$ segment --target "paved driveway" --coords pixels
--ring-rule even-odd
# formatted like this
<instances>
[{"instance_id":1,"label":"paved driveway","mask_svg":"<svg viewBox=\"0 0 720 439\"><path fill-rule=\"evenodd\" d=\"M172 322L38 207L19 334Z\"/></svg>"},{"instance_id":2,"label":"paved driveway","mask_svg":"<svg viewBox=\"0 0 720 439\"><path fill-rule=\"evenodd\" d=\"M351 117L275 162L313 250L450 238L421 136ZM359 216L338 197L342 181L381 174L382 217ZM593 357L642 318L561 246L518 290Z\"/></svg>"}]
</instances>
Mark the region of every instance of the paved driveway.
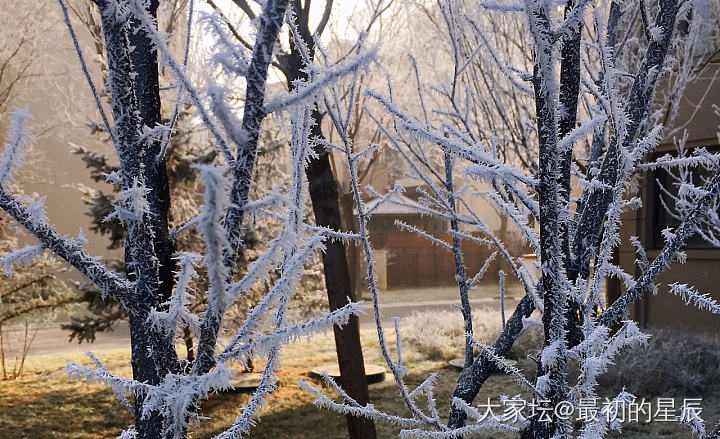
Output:
<instances>
[{"instance_id":1,"label":"paved driveway","mask_svg":"<svg viewBox=\"0 0 720 439\"><path fill-rule=\"evenodd\" d=\"M72 342L68 343L68 333L57 327L43 328L39 330L28 354L33 356L60 353L69 353L126 348L130 346L130 338L128 324L123 322L115 325L113 332L98 333L96 341L92 344ZM392 329L392 321L394 317L402 318L410 315L414 312L439 310L457 310L458 301L424 301L422 302L413 302L381 304L383 315L383 322L388 329ZM22 342L23 331L15 331L4 329L4 335L7 341L6 346L6 359L13 359L17 352L13 347L21 346ZM484 307L499 310L500 304L499 300L493 299L478 299L471 302L474 308ZM360 316L361 329L370 329L374 327L374 316L370 307L365 314ZM518 300L510 299L506 301L506 312L508 317L516 305ZM366 301L367 306L371 305L370 301Z\"/></svg>"}]
</instances>

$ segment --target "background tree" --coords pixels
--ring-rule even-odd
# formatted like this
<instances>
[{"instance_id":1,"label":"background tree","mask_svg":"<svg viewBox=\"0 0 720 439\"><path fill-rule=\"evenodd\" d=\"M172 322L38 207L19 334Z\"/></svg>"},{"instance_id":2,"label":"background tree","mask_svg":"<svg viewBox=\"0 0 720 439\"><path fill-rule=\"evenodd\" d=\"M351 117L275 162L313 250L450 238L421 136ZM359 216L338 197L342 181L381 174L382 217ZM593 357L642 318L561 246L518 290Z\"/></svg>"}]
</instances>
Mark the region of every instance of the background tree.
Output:
<instances>
[{"instance_id":1,"label":"background tree","mask_svg":"<svg viewBox=\"0 0 720 439\"><path fill-rule=\"evenodd\" d=\"M42 35L55 26L56 22L52 19L46 4L38 3L27 6L22 12L10 14L4 14L0 21L3 30L1 36L5 43L0 50L0 114L5 116L14 99L23 96L23 88L27 86L29 81L48 75L41 65L37 64L38 46L42 39Z\"/></svg>"},{"instance_id":2,"label":"background tree","mask_svg":"<svg viewBox=\"0 0 720 439\"><path fill-rule=\"evenodd\" d=\"M8 277L0 285L0 354L4 379L16 378L22 374L24 360L32 342L34 331L30 330L29 324L40 324L52 316L54 312L78 301L77 295L73 294L69 284L74 280L67 277L64 265L33 246L26 246L25 250L27 258L21 267L14 267L9 260L2 259L3 270ZM12 112L17 120L32 120L27 107L13 110L14 106L27 104L33 97L32 84L51 87L53 82L64 76L62 71L51 67L54 57L42 52L47 46L44 36L57 30L60 22L46 3L37 3L16 11L9 11L0 17L0 38L4 43L0 51L0 127L9 129L8 145L18 141L28 146L34 139L21 131L18 126L6 125ZM2 254L9 254L26 244L29 239L5 218L0 218L0 247ZM34 162L43 158L42 151L29 149L24 153L32 175L23 175L23 181L34 183L43 180L42 172ZM56 128L56 121L43 121L37 135L42 139ZM24 336L20 347L11 343L13 334L20 325L24 325ZM40 206L44 200L29 190L23 197L27 202ZM12 369L5 356L11 353L20 355ZM3 169L3 176L12 173L10 169ZM14 186L13 190L20 191L20 187Z\"/></svg>"},{"instance_id":3,"label":"background tree","mask_svg":"<svg viewBox=\"0 0 720 439\"><path fill-rule=\"evenodd\" d=\"M273 64L284 76L288 89L294 91L297 85L310 80L310 67L315 56L315 45L329 24L333 5L332 0L325 1L322 15L315 29L311 29L310 18L311 1L291 0L289 20L291 29L288 33L288 50L276 56L276 60ZM316 225L334 230L341 230L343 225L338 184L331 166L330 152L323 144L324 137L321 125L323 114L316 108L312 114L312 137L317 140L314 153L307 168L310 194ZM347 394L362 405L369 403L369 398L357 318L351 317L349 323L343 327L335 327L334 332L340 372ZM326 244L322 257L327 295L331 311L339 309L354 299L354 290L351 279L351 272L345 247L340 240L332 240ZM353 438L375 438L376 434L372 420L348 413L347 420L349 436ZM213 1L207 3L216 11L237 43L247 48L253 47L237 31L238 23L232 23ZM389 8L393 0L371 2L372 11L367 26L368 30L379 16ZM243 0L233 0L235 4L250 21L255 21L257 15L249 3Z\"/></svg>"},{"instance_id":4,"label":"background tree","mask_svg":"<svg viewBox=\"0 0 720 439\"><path fill-rule=\"evenodd\" d=\"M30 322L43 321L53 312L78 301L77 296L63 278L66 269L64 265L51 257L46 257L44 250L33 246L24 247L26 258L21 267L14 267L11 261L0 258L0 262L8 279L4 279L0 291L0 361L3 379L13 379L22 375L24 361L34 338L36 331L31 332L29 326ZM9 221L5 218L0 218L0 251L2 255L11 254L21 246ZM21 347L13 346L8 342L8 330L15 326L24 324L24 334ZM11 352L15 354L15 362L10 372L10 363L5 361Z\"/></svg>"}]
</instances>

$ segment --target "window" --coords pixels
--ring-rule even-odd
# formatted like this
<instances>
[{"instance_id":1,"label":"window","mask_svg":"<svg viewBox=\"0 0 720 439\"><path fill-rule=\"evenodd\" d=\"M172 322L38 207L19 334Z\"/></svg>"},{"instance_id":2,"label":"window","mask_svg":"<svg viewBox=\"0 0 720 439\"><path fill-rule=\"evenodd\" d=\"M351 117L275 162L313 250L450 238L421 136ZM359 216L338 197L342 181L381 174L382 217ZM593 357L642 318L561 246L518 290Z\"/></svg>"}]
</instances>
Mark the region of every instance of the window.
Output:
<instances>
[{"instance_id":1,"label":"window","mask_svg":"<svg viewBox=\"0 0 720 439\"><path fill-rule=\"evenodd\" d=\"M673 197L678 195L679 183L668 171L659 168L648 172L646 182L648 190L647 215L648 232L648 248L657 249L662 249L666 243L662 231L668 228L675 229L682 220L672 213L675 209L675 203ZM687 242L685 248L690 249L713 249L717 248L695 233ZM710 178L712 171L700 166L692 167L693 185L702 186L703 178ZM662 156L675 153L675 151L654 153L652 157L653 161ZM704 148L711 153L720 153L720 146L716 146Z\"/></svg>"}]
</instances>

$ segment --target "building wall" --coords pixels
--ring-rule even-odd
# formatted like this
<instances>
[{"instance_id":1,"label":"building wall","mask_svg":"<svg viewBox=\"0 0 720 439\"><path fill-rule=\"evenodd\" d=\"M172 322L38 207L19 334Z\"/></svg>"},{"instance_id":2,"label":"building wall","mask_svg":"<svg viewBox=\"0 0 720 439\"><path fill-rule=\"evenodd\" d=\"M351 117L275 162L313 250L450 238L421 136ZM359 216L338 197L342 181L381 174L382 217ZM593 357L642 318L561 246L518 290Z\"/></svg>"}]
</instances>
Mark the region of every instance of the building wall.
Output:
<instances>
[{"instance_id":1,"label":"building wall","mask_svg":"<svg viewBox=\"0 0 720 439\"><path fill-rule=\"evenodd\" d=\"M646 293L644 298L636 303L631 310L630 317L644 325L661 327L672 326L701 331L720 331L720 318L710 313L685 304L682 299L669 293L668 283L685 283L696 286L700 293L709 293L715 300L720 300L720 249L691 249L685 251L687 259L685 264L676 263L658 277L659 288L656 296L650 292ZM720 103L720 59L698 82L687 89L680 112L679 124L683 124L688 132L687 147L705 147L718 145L718 134L720 118L712 109L712 104ZM643 208L635 212L630 212L625 215L621 230L622 245L619 250L619 264L627 273L639 275L639 270L635 266L636 251L629 241L630 236L639 236L647 250L650 261L659 254L659 249L652 248L652 223L650 219L653 195L651 186L653 182L646 176L639 181L639 194L643 199ZM613 288L609 282L608 295L611 301L624 291L624 287L617 284ZM704 104L695 112L695 106L707 90ZM675 148L671 144L661 146L658 151L671 151ZM694 118L688 121L689 116L694 113Z\"/></svg>"},{"instance_id":2,"label":"building wall","mask_svg":"<svg viewBox=\"0 0 720 439\"><path fill-rule=\"evenodd\" d=\"M693 330L714 332L720 330L720 320L718 316L684 303L682 299L669 293L668 284L676 282L694 285L701 293L709 293L715 300L720 300L720 248L711 250L686 250L687 262L683 264L675 263L658 277L659 288L656 295L649 292L630 309L629 317L646 326L664 327L673 326ZM630 274L640 275L640 271L635 266L636 252L629 242L629 236L641 236L648 231L644 208L639 213L635 215L629 214L625 217L621 231L622 245L619 252L620 266ZM609 288L608 294L610 302L625 290L624 286L619 290ZM650 261L659 254L659 250L649 250L648 255Z\"/></svg>"},{"instance_id":3,"label":"building wall","mask_svg":"<svg viewBox=\"0 0 720 439\"><path fill-rule=\"evenodd\" d=\"M381 284L385 284L387 289L420 288L456 285L454 256L449 251L414 233L389 227L380 214L371 219L369 226L372 245L375 251L382 254L386 264L384 268L385 279L379 279ZM462 245L464 261L468 277L474 276L486 262L493 250L475 243L465 240ZM429 218L416 215L399 216L394 214L389 220L398 219L432 233L435 237L448 243L452 243L452 236L446 232L447 226L428 224ZM496 258L488 269L485 278L496 282L498 269L503 269L506 273L510 273L509 267L500 258ZM378 259L375 264L383 262Z\"/></svg>"}]
</instances>

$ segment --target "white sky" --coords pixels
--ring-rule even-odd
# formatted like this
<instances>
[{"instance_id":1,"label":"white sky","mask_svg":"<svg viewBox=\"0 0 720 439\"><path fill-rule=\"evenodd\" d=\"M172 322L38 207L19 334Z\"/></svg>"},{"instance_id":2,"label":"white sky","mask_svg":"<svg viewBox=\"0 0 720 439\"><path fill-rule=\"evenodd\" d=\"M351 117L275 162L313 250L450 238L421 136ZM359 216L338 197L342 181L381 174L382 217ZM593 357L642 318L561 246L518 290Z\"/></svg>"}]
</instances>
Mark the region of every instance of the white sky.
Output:
<instances>
[{"instance_id":1,"label":"white sky","mask_svg":"<svg viewBox=\"0 0 720 439\"><path fill-rule=\"evenodd\" d=\"M333 0L331 21L338 29L346 27L348 19L355 12L365 7L365 2L356 0ZM314 30L322 17L325 7L326 1L316 0L311 2L310 15L310 27ZM215 2L223 13L233 18L231 12L240 10L231 0L216 0ZM207 12L213 11L206 2L198 2L200 9ZM248 1L255 11L260 11L259 6L251 0Z\"/></svg>"},{"instance_id":2,"label":"white sky","mask_svg":"<svg viewBox=\"0 0 720 439\"><path fill-rule=\"evenodd\" d=\"M358 13L367 8L366 2L362 0L333 0L332 11L330 21L322 37L322 42L327 43L331 36L331 30L343 37L347 38L349 33L354 33L348 26L349 21ZM252 31L249 26L249 22L243 12L234 4L232 0L215 0L215 3L222 12L234 23L241 22L245 25L239 27L238 30L242 35L249 35ZM311 2L310 15L310 29L314 32L322 17L326 3L324 0L315 0ZM268 81L272 83L277 82L283 82L285 78L282 74L273 68L269 73ZM196 2L200 11L209 13L213 11L211 7L204 1ZM248 0L248 2L256 13L260 11L260 7L252 0Z\"/></svg>"}]
</instances>

